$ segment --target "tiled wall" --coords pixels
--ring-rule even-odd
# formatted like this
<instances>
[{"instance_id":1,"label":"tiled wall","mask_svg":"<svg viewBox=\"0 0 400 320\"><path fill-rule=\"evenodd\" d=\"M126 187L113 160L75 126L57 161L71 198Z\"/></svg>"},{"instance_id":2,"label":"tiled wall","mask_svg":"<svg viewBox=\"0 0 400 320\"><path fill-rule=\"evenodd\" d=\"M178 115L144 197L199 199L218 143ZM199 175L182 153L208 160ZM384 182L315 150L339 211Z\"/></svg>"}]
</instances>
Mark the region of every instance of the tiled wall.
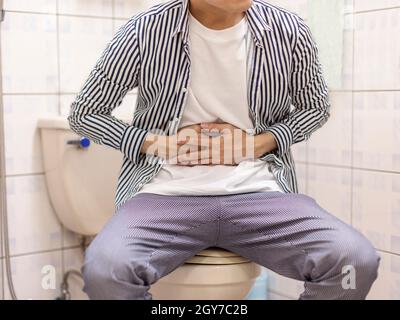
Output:
<instances>
[{"instance_id":1,"label":"tiled wall","mask_svg":"<svg viewBox=\"0 0 400 320\"><path fill-rule=\"evenodd\" d=\"M4 0L5 18L1 25L2 39L1 46L5 118L7 193L13 278L18 298L53 299L59 294L59 290L44 290L41 285L42 269L44 265L54 265L57 277L57 285L60 284L63 272L71 268L79 269L83 258L77 237L64 229L56 218L47 193L41 154L41 144L36 126L39 118L63 115L68 113L72 100L106 45L118 28L126 19L158 1L139 0ZM134 106L135 94L131 93L125 100L124 104L118 111L119 116L128 117ZM74 278L71 290L73 298L86 298L80 289L82 283ZM1 279L6 278L2 271L0 279L0 298L10 298L5 280L3 288Z\"/></svg>"},{"instance_id":2,"label":"tiled wall","mask_svg":"<svg viewBox=\"0 0 400 320\"><path fill-rule=\"evenodd\" d=\"M400 299L400 149L400 40L398 36L400 29L400 0L299 0L295 1L273 0L271 2L297 12L307 20L310 14L309 5L311 1L345 1L344 12L342 83L340 87L331 87L332 115L327 125L315 134L307 143L295 146L294 151L300 178L301 191L317 199L321 206L362 231L374 244L382 258L378 279L369 296L370 299ZM285 279L275 274L270 273L270 289L274 298L296 298L303 288L302 283ZM321 44L320 51L326 50Z\"/></svg>"},{"instance_id":3,"label":"tiled wall","mask_svg":"<svg viewBox=\"0 0 400 320\"><path fill-rule=\"evenodd\" d=\"M58 285L64 271L71 268L79 269L82 257L77 238L62 227L56 218L48 198L43 172L40 142L36 125L38 117L66 115L71 102L102 50L120 25L129 17L157 0L5 0L5 19L1 26L2 38L1 49L2 56L6 133L7 179L7 194L10 228L13 277L19 298L33 298L52 299L58 295L58 290L45 290L41 287L42 267L49 264L55 266ZM394 130L400 125L400 43L395 36L400 32L400 0L346 0L345 19L342 87L331 88L332 116L328 124L311 138L309 142L294 147L301 191L315 197L323 207L359 229L371 239L383 258L379 278L369 297L400 299L400 152L394 147L400 145L400 134ZM285 279L270 273L271 299L294 299L303 287L301 283ZM324 1L320 0L270 0L296 12L308 19L308 1ZM128 117L134 105L135 93L128 95L117 114L122 117ZM81 282L75 279L72 291L73 298L86 298L80 290ZM0 297L9 298L8 291L0 280Z\"/></svg>"}]
</instances>

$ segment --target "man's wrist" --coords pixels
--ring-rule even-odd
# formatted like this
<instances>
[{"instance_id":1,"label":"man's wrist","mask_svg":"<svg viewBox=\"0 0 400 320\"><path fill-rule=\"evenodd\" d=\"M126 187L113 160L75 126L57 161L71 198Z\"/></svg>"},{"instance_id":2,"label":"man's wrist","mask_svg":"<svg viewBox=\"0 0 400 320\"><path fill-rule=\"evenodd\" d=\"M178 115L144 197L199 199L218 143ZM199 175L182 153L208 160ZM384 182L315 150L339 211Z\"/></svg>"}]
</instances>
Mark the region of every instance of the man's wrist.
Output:
<instances>
[{"instance_id":1,"label":"man's wrist","mask_svg":"<svg viewBox=\"0 0 400 320\"><path fill-rule=\"evenodd\" d=\"M157 138L158 136L156 134L148 133L143 143L140 151L144 154L147 154L151 146L152 146L157 142Z\"/></svg>"},{"instance_id":2,"label":"man's wrist","mask_svg":"<svg viewBox=\"0 0 400 320\"><path fill-rule=\"evenodd\" d=\"M273 151L277 149L278 145L276 140L273 134L269 132L267 132L256 136L255 137L254 141L255 145L255 158L259 158L265 154Z\"/></svg>"}]
</instances>

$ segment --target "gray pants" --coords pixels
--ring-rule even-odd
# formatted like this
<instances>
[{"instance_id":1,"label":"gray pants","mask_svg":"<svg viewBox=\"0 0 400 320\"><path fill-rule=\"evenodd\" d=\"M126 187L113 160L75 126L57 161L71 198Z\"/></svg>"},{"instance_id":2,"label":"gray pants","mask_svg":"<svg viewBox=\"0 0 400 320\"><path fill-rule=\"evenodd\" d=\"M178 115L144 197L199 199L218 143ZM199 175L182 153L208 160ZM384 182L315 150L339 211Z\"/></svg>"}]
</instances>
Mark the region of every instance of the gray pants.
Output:
<instances>
[{"instance_id":1,"label":"gray pants","mask_svg":"<svg viewBox=\"0 0 400 320\"><path fill-rule=\"evenodd\" d=\"M82 268L85 283L84 290L91 299L152 299L148 291L152 284L184 263L188 258L209 247L219 247L234 252L284 276L305 282L305 289L300 299L364 299L376 278L380 258L368 240L356 230L336 218L319 206L315 200L308 196L300 194L288 194L275 192L220 196L165 196L147 193L138 194L124 204L92 242L86 252L85 262ZM350 266L355 279L356 288L343 287L346 266Z\"/></svg>"}]
</instances>

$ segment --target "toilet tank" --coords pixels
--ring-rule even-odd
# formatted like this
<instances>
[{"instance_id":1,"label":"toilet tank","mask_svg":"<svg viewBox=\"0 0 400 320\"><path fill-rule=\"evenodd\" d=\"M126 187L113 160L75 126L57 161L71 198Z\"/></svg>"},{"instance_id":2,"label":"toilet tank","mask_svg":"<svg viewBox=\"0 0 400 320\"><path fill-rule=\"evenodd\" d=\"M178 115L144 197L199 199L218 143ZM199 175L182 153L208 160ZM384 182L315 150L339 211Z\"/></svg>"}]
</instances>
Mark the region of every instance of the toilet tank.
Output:
<instances>
[{"instance_id":1,"label":"toilet tank","mask_svg":"<svg viewBox=\"0 0 400 320\"><path fill-rule=\"evenodd\" d=\"M76 233L87 236L92 236L97 234L115 212L114 200L119 172L122 162L122 153L111 148L92 143L86 148L81 147L76 144L82 137L74 133L69 127L67 119L63 118L54 118L52 119L42 119L38 122L41 138L45 174L50 198L56 214L63 225L68 229Z\"/></svg>"}]
</instances>

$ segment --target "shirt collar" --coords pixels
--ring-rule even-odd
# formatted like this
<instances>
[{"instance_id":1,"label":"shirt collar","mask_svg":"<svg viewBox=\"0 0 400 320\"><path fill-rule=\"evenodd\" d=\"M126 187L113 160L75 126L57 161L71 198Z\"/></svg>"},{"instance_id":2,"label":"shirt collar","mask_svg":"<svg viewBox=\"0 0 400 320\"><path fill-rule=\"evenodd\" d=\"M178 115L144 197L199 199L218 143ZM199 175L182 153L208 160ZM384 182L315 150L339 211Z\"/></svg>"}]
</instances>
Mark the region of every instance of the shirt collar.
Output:
<instances>
[{"instance_id":1,"label":"shirt collar","mask_svg":"<svg viewBox=\"0 0 400 320\"><path fill-rule=\"evenodd\" d=\"M249 28L253 36L254 41L257 46L263 47L263 43L262 38L265 32L273 31L272 29L263 15L260 11L259 4L255 0L252 5L246 12L246 17L248 22ZM189 0L179 0L180 4L180 11L179 15L178 22L172 34L172 37L176 36L178 33L182 33L182 39L186 45L188 41L188 30L189 32L188 20Z\"/></svg>"}]
</instances>

